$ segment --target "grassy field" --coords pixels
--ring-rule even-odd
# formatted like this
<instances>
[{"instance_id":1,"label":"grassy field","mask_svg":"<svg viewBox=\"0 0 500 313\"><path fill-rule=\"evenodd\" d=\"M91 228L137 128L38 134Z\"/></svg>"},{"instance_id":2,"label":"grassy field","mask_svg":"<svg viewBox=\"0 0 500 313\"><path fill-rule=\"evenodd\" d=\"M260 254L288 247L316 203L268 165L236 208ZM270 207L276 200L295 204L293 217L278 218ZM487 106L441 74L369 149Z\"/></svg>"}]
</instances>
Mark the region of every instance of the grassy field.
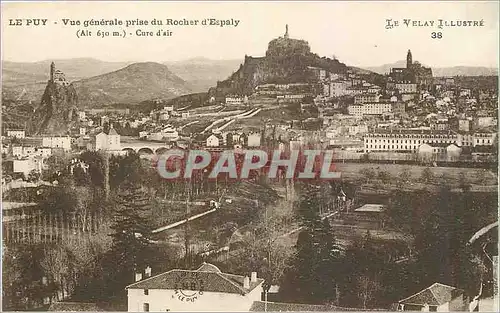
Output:
<instances>
[{"instance_id":1,"label":"grassy field","mask_svg":"<svg viewBox=\"0 0 500 313\"><path fill-rule=\"evenodd\" d=\"M474 168L433 167L429 167L433 174L435 183L446 183L453 186L458 185L462 173L466 182L473 185L487 186L498 185L498 180L497 173L490 170ZM343 178L349 180L356 180L363 179L363 176L361 172L364 169L372 169L376 173L384 171L390 174L394 183L396 183L395 178L397 178L403 170L408 169L410 176L409 183L417 184L419 179L420 179L423 171L426 167L417 165L382 164L359 163L337 163L336 167L338 171L342 172Z\"/></svg>"}]
</instances>

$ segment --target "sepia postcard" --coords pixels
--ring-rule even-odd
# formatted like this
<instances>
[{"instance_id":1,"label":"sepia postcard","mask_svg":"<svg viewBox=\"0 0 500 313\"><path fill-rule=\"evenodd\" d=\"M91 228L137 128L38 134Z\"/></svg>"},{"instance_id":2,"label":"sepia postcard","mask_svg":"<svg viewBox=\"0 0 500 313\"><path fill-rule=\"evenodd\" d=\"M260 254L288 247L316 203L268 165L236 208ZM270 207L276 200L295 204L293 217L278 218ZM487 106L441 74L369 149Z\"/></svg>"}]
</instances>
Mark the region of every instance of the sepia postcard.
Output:
<instances>
[{"instance_id":1,"label":"sepia postcard","mask_svg":"<svg viewBox=\"0 0 500 313\"><path fill-rule=\"evenodd\" d=\"M499 1L95 1L1 1L1 32L2 311L227 312L268 311L498 311L498 139Z\"/></svg>"}]
</instances>

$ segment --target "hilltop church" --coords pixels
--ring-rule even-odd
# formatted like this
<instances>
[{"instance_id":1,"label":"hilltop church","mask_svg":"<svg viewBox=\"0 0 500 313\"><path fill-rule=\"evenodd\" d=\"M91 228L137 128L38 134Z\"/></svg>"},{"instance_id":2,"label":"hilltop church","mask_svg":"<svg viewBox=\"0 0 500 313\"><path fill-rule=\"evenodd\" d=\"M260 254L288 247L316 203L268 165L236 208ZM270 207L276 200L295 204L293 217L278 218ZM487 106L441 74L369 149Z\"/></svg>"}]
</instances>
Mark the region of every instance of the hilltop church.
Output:
<instances>
[{"instance_id":1,"label":"hilltop church","mask_svg":"<svg viewBox=\"0 0 500 313\"><path fill-rule=\"evenodd\" d=\"M65 76L63 72L55 68L55 64L53 61L50 66L50 78L49 82L54 83L65 86L67 86L71 83L68 81L67 81Z\"/></svg>"},{"instance_id":2,"label":"hilltop church","mask_svg":"<svg viewBox=\"0 0 500 313\"><path fill-rule=\"evenodd\" d=\"M406 60L406 68L392 68L389 74L388 81L388 89L390 89L396 85L400 84L404 84L415 85L416 89L415 92L418 90L428 90L432 83L432 69L427 67L422 66L418 61L413 62L412 58L412 54L410 50L408 50Z\"/></svg>"}]
</instances>

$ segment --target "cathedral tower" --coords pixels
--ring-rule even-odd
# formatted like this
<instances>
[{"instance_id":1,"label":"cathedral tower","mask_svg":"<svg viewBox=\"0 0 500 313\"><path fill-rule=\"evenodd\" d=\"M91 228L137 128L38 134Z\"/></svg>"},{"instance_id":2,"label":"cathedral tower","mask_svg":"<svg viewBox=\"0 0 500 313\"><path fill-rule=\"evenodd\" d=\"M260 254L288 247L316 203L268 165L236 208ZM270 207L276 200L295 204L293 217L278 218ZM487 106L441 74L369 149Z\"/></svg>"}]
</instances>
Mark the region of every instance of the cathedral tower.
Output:
<instances>
[{"instance_id":1,"label":"cathedral tower","mask_svg":"<svg viewBox=\"0 0 500 313\"><path fill-rule=\"evenodd\" d=\"M406 57L407 63L406 67L409 68L411 68L412 64L412 55L410 50L408 50L407 55L407 59Z\"/></svg>"}]
</instances>

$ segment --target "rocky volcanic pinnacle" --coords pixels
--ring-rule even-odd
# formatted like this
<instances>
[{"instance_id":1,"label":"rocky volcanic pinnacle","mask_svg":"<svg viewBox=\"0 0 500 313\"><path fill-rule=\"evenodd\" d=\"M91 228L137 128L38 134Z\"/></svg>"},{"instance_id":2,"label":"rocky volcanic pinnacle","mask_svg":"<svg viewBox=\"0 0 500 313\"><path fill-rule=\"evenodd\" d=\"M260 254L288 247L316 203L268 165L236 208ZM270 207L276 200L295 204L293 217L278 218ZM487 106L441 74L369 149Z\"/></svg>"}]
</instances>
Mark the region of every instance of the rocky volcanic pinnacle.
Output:
<instances>
[{"instance_id":1,"label":"rocky volcanic pinnacle","mask_svg":"<svg viewBox=\"0 0 500 313\"><path fill-rule=\"evenodd\" d=\"M66 85L58 84L57 82L49 81L46 87L39 106L35 111L31 118L29 125L29 132L33 135L47 134L58 135L66 135L71 126L77 119L77 110L78 98L73 84Z\"/></svg>"}]
</instances>

